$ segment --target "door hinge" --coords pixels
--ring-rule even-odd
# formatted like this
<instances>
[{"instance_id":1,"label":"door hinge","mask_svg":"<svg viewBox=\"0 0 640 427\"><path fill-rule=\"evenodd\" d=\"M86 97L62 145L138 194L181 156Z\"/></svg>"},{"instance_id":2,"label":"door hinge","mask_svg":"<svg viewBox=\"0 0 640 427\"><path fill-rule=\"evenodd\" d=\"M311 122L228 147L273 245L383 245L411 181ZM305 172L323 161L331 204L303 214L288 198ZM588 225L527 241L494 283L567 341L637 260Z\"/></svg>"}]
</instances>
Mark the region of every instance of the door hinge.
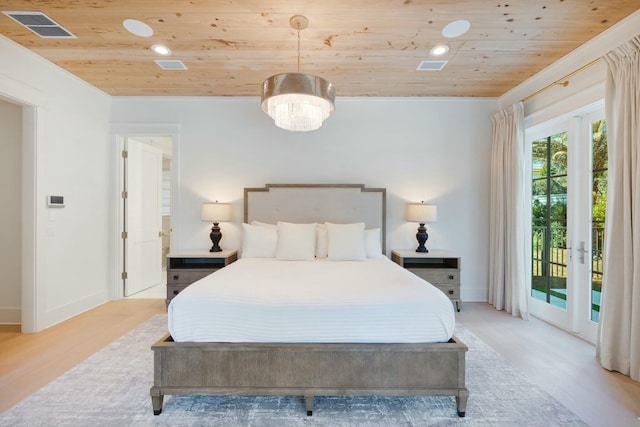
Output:
<instances>
[{"instance_id":1,"label":"door hinge","mask_svg":"<svg viewBox=\"0 0 640 427\"><path fill-rule=\"evenodd\" d=\"M121 195L123 199L129 198L128 197L128 192L126 191L122 191Z\"/></svg>"},{"instance_id":2,"label":"door hinge","mask_svg":"<svg viewBox=\"0 0 640 427\"><path fill-rule=\"evenodd\" d=\"M122 152L122 158L126 158L124 159L128 158L128 151L124 150Z\"/></svg>"},{"instance_id":3,"label":"door hinge","mask_svg":"<svg viewBox=\"0 0 640 427\"><path fill-rule=\"evenodd\" d=\"M127 272L122 272L121 276L122 280L126 280L128 275L127 276Z\"/></svg>"},{"instance_id":4,"label":"door hinge","mask_svg":"<svg viewBox=\"0 0 640 427\"><path fill-rule=\"evenodd\" d=\"M125 231L124 231L121 233L122 239L127 239L128 237L128 233Z\"/></svg>"}]
</instances>

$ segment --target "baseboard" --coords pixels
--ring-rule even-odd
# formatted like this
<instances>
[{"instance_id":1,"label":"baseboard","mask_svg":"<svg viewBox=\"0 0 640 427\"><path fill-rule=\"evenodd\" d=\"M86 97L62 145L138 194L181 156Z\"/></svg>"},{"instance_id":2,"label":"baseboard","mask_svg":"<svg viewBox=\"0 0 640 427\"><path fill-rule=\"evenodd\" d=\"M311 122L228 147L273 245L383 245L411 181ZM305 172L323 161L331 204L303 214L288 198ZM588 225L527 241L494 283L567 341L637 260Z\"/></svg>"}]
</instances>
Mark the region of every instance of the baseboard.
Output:
<instances>
[{"instance_id":1,"label":"baseboard","mask_svg":"<svg viewBox=\"0 0 640 427\"><path fill-rule=\"evenodd\" d=\"M21 324L21 308L0 307L0 324L5 325L17 325Z\"/></svg>"},{"instance_id":2,"label":"baseboard","mask_svg":"<svg viewBox=\"0 0 640 427\"><path fill-rule=\"evenodd\" d=\"M44 328L47 328L85 312L91 309L110 301L109 296L107 291L92 294L67 304L46 311L44 318Z\"/></svg>"},{"instance_id":3,"label":"baseboard","mask_svg":"<svg viewBox=\"0 0 640 427\"><path fill-rule=\"evenodd\" d=\"M488 289L485 287L466 287L464 283L461 286L461 298L463 302L487 302L488 298L487 299Z\"/></svg>"}]
</instances>

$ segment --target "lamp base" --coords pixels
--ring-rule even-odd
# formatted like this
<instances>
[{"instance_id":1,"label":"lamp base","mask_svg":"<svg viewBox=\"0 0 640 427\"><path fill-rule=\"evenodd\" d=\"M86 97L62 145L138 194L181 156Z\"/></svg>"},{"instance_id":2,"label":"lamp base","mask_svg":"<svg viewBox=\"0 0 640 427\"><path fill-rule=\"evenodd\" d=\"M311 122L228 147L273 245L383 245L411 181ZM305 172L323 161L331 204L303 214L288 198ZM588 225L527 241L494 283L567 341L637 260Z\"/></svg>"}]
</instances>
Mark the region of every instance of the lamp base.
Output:
<instances>
[{"instance_id":1,"label":"lamp base","mask_svg":"<svg viewBox=\"0 0 640 427\"><path fill-rule=\"evenodd\" d=\"M426 242L428 238L428 234L424 225L424 223L420 223L420 225L417 230L416 237L419 244L416 250L416 252L421 253L427 253L429 252L425 245Z\"/></svg>"},{"instance_id":2,"label":"lamp base","mask_svg":"<svg viewBox=\"0 0 640 427\"><path fill-rule=\"evenodd\" d=\"M209 252L220 252L223 250L222 249L219 245L220 239L221 241L222 234L220 231L220 227L217 225L220 223L214 222L212 227L211 229L210 238L213 244Z\"/></svg>"}]
</instances>

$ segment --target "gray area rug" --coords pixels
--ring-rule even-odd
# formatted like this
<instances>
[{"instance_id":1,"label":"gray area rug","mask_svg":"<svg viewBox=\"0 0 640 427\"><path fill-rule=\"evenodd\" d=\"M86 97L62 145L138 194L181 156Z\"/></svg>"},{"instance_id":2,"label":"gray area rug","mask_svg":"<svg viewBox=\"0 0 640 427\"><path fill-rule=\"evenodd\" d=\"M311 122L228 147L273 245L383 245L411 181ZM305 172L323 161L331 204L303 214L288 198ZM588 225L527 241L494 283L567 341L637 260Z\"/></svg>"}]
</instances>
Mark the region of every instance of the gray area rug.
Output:
<instances>
[{"instance_id":1,"label":"gray area rug","mask_svg":"<svg viewBox=\"0 0 640 427\"><path fill-rule=\"evenodd\" d=\"M469 348L467 355L467 384L470 394L465 418L457 417L454 397L316 397L313 417L307 417L302 396L166 396L162 414L153 416L149 392L153 379L153 358L150 346L166 333L166 315L157 315L103 349L4 413L0 414L0 426L111 426L115 427L130 426L332 426L515 426L519 427L586 426L578 417L541 389L473 334L460 326L456 326L456 334Z\"/></svg>"}]
</instances>

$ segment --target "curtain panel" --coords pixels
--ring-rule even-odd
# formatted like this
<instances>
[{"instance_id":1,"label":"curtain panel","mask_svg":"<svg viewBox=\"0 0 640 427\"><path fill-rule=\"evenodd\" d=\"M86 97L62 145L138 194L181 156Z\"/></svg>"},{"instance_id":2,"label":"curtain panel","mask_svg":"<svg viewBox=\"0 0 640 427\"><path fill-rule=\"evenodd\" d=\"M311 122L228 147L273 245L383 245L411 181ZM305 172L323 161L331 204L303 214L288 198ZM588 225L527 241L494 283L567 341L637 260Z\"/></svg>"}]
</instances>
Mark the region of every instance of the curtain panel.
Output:
<instances>
[{"instance_id":1,"label":"curtain panel","mask_svg":"<svg viewBox=\"0 0 640 427\"><path fill-rule=\"evenodd\" d=\"M601 309L597 347L597 354L603 367L629 376L636 381L640 381L640 152L640 35L602 57L607 64L606 99L606 115L608 131L608 179L607 208L605 228L605 251Z\"/></svg>"},{"instance_id":2,"label":"curtain panel","mask_svg":"<svg viewBox=\"0 0 640 427\"><path fill-rule=\"evenodd\" d=\"M491 166L490 214L489 235L489 303L499 310L505 310L513 315L527 319L529 314L527 293L525 233L526 225L524 214L525 210L524 189L524 107L522 101L492 115L493 135Z\"/></svg>"}]
</instances>

